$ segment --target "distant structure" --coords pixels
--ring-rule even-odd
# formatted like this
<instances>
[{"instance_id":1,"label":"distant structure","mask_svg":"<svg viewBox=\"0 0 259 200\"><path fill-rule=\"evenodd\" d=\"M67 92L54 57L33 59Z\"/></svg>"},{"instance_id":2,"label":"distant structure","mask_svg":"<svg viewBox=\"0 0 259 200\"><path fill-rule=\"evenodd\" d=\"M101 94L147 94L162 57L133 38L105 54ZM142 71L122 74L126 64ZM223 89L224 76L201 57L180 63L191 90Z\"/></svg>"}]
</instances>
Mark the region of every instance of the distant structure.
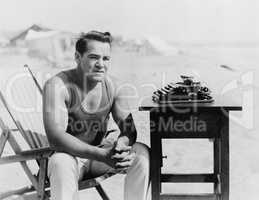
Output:
<instances>
[{"instance_id":1,"label":"distant structure","mask_svg":"<svg viewBox=\"0 0 259 200\"><path fill-rule=\"evenodd\" d=\"M169 56L178 54L178 50L174 47L169 44L164 40L158 37L154 36L147 36L143 41L142 49L143 47L144 49L142 50L146 51L146 54L151 54L160 55Z\"/></svg>"},{"instance_id":2,"label":"distant structure","mask_svg":"<svg viewBox=\"0 0 259 200\"><path fill-rule=\"evenodd\" d=\"M60 31L49 28L41 25L33 24L33 25L18 33L14 36L10 38L9 46L17 52L27 53L31 57L43 59L45 61L49 62L52 66L63 67L68 67L74 64L74 59L73 57L75 49L74 49L76 38L80 35L65 31ZM158 37L154 36L146 36L142 38L136 38L132 39L126 38L121 35L113 35L113 45L118 51L116 52L129 52L134 53L145 56L155 56L159 55L166 56L170 56L179 54L179 50L166 41Z\"/></svg>"},{"instance_id":3,"label":"distant structure","mask_svg":"<svg viewBox=\"0 0 259 200\"><path fill-rule=\"evenodd\" d=\"M164 40L158 37L154 36L146 36L146 37L134 39L124 39L123 41L123 45L120 46L124 46L126 51L131 52L135 52L140 54L143 55L151 56L156 55L170 56L175 55L179 53L178 49L174 47Z\"/></svg>"},{"instance_id":4,"label":"distant structure","mask_svg":"<svg viewBox=\"0 0 259 200\"><path fill-rule=\"evenodd\" d=\"M52 64L53 66L64 67L73 61L73 56L74 46L76 35L70 32L60 31L55 30L34 24L14 37L10 41L10 45L20 48L25 48L27 53L30 57L34 57L42 59Z\"/></svg>"},{"instance_id":5,"label":"distant structure","mask_svg":"<svg viewBox=\"0 0 259 200\"><path fill-rule=\"evenodd\" d=\"M16 45L20 42L23 42L25 39L30 30L37 32L45 32L53 30L49 28L48 28L35 24L34 24L28 28L17 35L10 39L10 44L12 45Z\"/></svg>"}]
</instances>

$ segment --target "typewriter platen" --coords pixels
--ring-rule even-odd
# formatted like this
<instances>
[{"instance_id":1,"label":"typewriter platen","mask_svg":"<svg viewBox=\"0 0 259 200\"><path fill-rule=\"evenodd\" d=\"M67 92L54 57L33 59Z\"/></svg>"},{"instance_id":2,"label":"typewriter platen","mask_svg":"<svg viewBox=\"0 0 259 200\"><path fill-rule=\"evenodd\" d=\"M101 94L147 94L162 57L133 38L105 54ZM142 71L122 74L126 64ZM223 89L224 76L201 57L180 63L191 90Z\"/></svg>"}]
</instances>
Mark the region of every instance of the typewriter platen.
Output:
<instances>
[{"instance_id":1,"label":"typewriter platen","mask_svg":"<svg viewBox=\"0 0 259 200\"><path fill-rule=\"evenodd\" d=\"M202 86L200 82L197 82L193 81L193 77L189 76L185 76L181 75L182 82L172 83L170 83L164 87L155 91L153 94L152 98L154 102L161 104L180 103L209 103L214 101L211 95L210 94L211 92L208 87L204 86Z\"/></svg>"}]
</instances>

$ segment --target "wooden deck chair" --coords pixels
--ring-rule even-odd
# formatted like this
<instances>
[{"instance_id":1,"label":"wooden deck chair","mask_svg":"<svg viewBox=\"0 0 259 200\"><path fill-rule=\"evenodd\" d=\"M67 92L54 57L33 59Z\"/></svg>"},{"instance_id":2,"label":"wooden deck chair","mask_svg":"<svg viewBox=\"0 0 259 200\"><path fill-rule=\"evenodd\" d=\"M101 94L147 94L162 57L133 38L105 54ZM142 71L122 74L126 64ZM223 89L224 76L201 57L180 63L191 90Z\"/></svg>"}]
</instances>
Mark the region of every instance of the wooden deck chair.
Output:
<instances>
[{"instance_id":1,"label":"wooden deck chair","mask_svg":"<svg viewBox=\"0 0 259 200\"><path fill-rule=\"evenodd\" d=\"M24 129L19 121L15 119L3 95L0 90L0 99L7 110L17 128L15 129L10 129L4 122L0 117L0 126L2 130L2 133L0 137L0 164L6 164L10 163L19 162L31 182L31 186L26 187L11 191L5 192L0 194L0 199L2 199L12 195L16 195L27 194L25 193L36 191L38 200L49 199L50 195L49 188L49 183L46 176L48 157L54 152L49 146L46 136ZM116 174L116 171L110 171L105 174L96 178L86 180L79 182L79 190L95 187L98 193L99 193L103 200L109 200L108 196L101 185L101 181L102 181ZM20 133L28 144L31 150L23 151L16 140L13 134L17 132ZM39 166L39 171L37 175L33 175L31 171L26 162L30 160L36 160ZM4 147L7 141L8 141L15 153L15 155L9 156L1 157Z\"/></svg>"}]
</instances>

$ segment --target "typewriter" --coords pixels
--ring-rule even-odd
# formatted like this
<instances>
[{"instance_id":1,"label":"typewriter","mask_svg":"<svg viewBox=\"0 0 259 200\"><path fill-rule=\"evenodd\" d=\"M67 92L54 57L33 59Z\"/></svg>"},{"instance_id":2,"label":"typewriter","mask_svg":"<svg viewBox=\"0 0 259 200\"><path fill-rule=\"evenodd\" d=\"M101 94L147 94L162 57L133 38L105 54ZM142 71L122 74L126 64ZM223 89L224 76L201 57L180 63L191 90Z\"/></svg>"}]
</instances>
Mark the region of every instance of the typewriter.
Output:
<instances>
[{"instance_id":1,"label":"typewriter","mask_svg":"<svg viewBox=\"0 0 259 200\"><path fill-rule=\"evenodd\" d=\"M196 82L194 81L192 76L187 76L181 75L182 82L172 83L170 83L164 87L155 91L153 94L152 99L155 102L160 104L181 103L209 103L214 101L211 95L210 94L211 92L208 87L202 86L200 82Z\"/></svg>"}]
</instances>

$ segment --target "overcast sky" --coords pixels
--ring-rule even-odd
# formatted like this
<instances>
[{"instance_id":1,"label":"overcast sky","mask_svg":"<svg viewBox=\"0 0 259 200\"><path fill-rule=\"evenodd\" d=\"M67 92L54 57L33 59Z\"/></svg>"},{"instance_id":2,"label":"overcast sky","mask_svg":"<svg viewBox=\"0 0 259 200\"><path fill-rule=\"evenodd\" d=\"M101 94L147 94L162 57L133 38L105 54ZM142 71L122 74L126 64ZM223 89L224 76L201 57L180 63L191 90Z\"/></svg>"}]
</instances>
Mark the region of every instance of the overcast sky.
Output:
<instances>
[{"instance_id":1,"label":"overcast sky","mask_svg":"<svg viewBox=\"0 0 259 200\"><path fill-rule=\"evenodd\" d=\"M148 35L153 35L174 41L259 41L259 0L155 0L81 0L0 0L0 30L9 30L22 29L36 23L61 30L67 30L75 32L86 31L93 29L97 30L110 31L116 34L122 34L128 36L136 37Z\"/></svg>"}]
</instances>

